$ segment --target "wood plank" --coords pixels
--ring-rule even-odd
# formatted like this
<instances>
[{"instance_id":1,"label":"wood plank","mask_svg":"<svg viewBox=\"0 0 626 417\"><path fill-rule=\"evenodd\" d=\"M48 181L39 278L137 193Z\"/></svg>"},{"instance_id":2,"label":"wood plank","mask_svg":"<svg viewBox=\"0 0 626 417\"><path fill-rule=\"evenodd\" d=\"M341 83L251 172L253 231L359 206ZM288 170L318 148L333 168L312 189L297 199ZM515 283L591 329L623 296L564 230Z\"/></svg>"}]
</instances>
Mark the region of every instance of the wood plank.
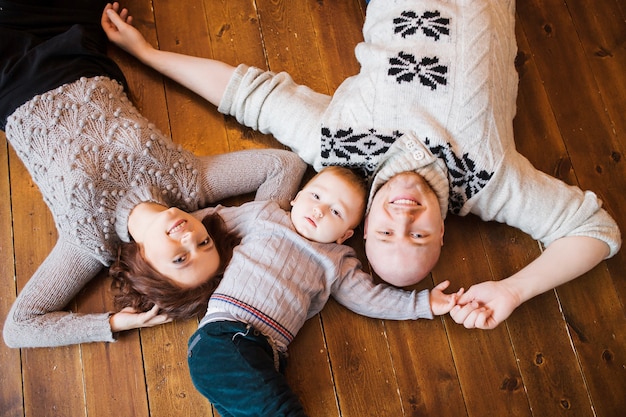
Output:
<instances>
[{"instance_id":1,"label":"wood plank","mask_svg":"<svg viewBox=\"0 0 626 417\"><path fill-rule=\"evenodd\" d=\"M167 107L169 115L173 140L196 154L216 154L228 152L229 148L224 127L223 118L212 105L175 82L167 79L166 84ZM210 42L204 11L204 6L201 0L188 1L183 8L178 3L161 0L154 0L155 23L158 28L159 47L164 50L201 57L211 57Z\"/></svg>"},{"instance_id":2,"label":"wood plank","mask_svg":"<svg viewBox=\"0 0 626 417\"><path fill-rule=\"evenodd\" d=\"M211 56L215 59L237 66L242 63L260 68L267 68L259 20L254 2L249 0L204 0L204 4L209 34ZM284 147L270 135L265 135L239 124L234 117L221 115L224 121L230 151L245 149L270 148L284 149Z\"/></svg>"},{"instance_id":3,"label":"wood plank","mask_svg":"<svg viewBox=\"0 0 626 417\"><path fill-rule=\"evenodd\" d=\"M87 407L87 415L104 416L116 415L141 416L149 416L148 403L144 373L144 362L142 358L142 349L138 331L130 331L119 334L117 343L94 343L84 344L80 346L84 379L83 383ZM108 271L104 270L77 295L77 311L83 313L99 313L105 311L116 311L113 304L113 293L111 289L111 279L106 275Z\"/></svg>"},{"instance_id":4,"label":"wood plank","mask_svg":"<svg viewBox=\"0 0 626 417\"><path fill-rule=\"evenodd\" d=\"M2 327L12 305L16 298L17 292L14 267L15 257L13 242L11 200L8 164L8 144L4 132L0 132L0 278L0 318ZM19 349L10 349L3 342L0 346L0 385L2 389L0 393L0 415L8 417L13 416L23 415L24 411L23 402L21 358Z\"/></svg>"},{"instance_id":5,"label":"wood plank","mask_svg":"<svg viewBox=\"0 0 626 417\"><path fill-rule=\"evenodd\" d=\"M603 185L601 197L607 201L607 209L617 220L623 234L626 229L626 203L623 190L625 180L624 169L624 157L626 153L626 119L623 112L626 107L626 79L623 72L626 67L626 20L623 1L592 2L591 6L577 1L568 1L568 7L591 69L595 77L610 123L613 127L617 140L611 143L612 150L610 155L604 155L603 167L608 164L614 172L609 173L611 180ZM626 251L622 250L613 258L606 262L621 300L626 299L626 280L622 279L626 275Z\"/></svg>"},{"instance_id":6,"label":"wood plank","mask_svg":"<svg viewBox=\"0 0 626 417\"><path fill-rule=\"evenodd\" d=\"M506 320L506 327L512 341L522 380L534 415L558 416L563 415L592 416L593 412L576 354L573 350L566 323L560 309L554 291L549 291L523 304ZM539 246L529 236L504 225L494 225L493 233L483 234L491 269L496 277L506 277L512 275L539 255Z\"/></svg>"},{"instance_id":7,"label":"wood plank","mask_svg":"<svg viewBox=\"0 0 626 417\"><path fill-rule=\"evenodd\" d=\"M165 417L174 416L212 416L212 408L210 404L194 387L189 374L187 362L187 341L197 327L197 321L193 320L175 322L148 329L142 329L141 336L145 362L147 387L150 404L150 416L161 416Z\"/></svg>"},{"instance_id":8,"label":"wood plank","mask_svg":"<svg viewBox=\"0 0 626 417\"><path fill-rule=\"evenodd\" d=\"M299 40L299 45L311 54L319 55L319 59L322 69L320 73L324 78L327 92L331 93L348 77L359 72L359 67L354 52L356 44L363 41L362 28L365 19L363 0L352 0L339 2L309 2L309 8L310 18L315 29L316 43L316 48ZM307 78L303 82L310 86Z\"/></svg>"},{"instance_id":9,"label":"wood plank","mask_svg":"<svg viewBox=\"0 0 626 417\"><path fill-rule=\"evenodd\" d=\"M339 406L334 391L334 381L331 371L327 347L324 339L323 328L319 314L307 321L289 347L288 363L285 374L291 388L300 399L305 411L309 416L322 417L339 416Z\"/></svg>"},{"instance_id":10,"label":"wood plank","mask_svg":"<svg viewBox=\"0 0 626 417\"><path fill-rule=\"evenodd\" d=\"M26 415L44 415L51 416L84 415L85 405L82 389L64 391L58 388L65 386L82 387L83 374L79 346L54 348L22 349L22 360L24 387L24 406ZM9 153L13 223L14 230L20 231L14 235L16 263L15 263L18 292L22 290L25 284L52 249L57 239L56 229L51 215L43 201L41 194L12 148Z\"/></svg>"},{"instance_id":11,"label":"wood plank","mask_svg":"<svg viewBox=\"0 0 626 417\"><path fill-rule=\"evenodd\" d=\"M519 5L524 31L531 46L558 124L567 147L576 177L583 188L593 188L610 207L609 212L618 213L616 208L623 205L623 197L609 188L616 185L623 190L626 174L623 164L612 163L607 157L614 154L614 149L619 149L613 128L605 110L604 98L599 94L594 75L591 70L570 17L569 12L560 1L530 2ZM626 362L626 328L623 306L613 284L619 278L610 276L606 266L619 261L621 254L614 260L610 260L581 277L557 290L567 322L569 326L596 412L600 415L613 415L619 410L626 409L626 400L619 393L626 392L626 378L624 369L618 365ZM568 94L574 85L579 87L574 101ZM606 380L615 381L607 387ZM617 219L622 224L623 216ZM606 327L597 324L606 323Z\"/></svg>"},{"instance_id":12,"label":"wood plank","mask_svg":"<svg viewBox=\"0 0 626 417\"><path fill-rule=\"evenodd\" d=\"M404 415L411 415L427 416L435 415L439 417L459 417L467 415L462 391L460 386L443 319L436 316L432 321L428 320L408 321L385 321L384 326L393 362L393 368L397 378ZM432 287L431 279L424 279L422 287Z\"/></svg>"},{"instance_id":13,"label":"wood plank","mask_svg":"<svg viewBox=\"0 0 626 417\"><path fill-rule=\"evenodd\" d=\"M531 412L506 324L502 324L492 331L469 330L457 324L448 316L444 316L446 327L461 388L469 416L502 415L531 416ZM460 287L469 288L472 284L494 278L489 265L481 237L485 233L493 233L492 224L483 222L474 216L470 215L465 217L449 216L446 220L446 233L441 260L433 271L434 282L440 282L444 279L451 279L455 288Z\"/></svg>"},{"instance_id":14,"label":"wood plank","mask_svg":"<svg viewBox=\"0 0 626 417\"><path fill-rule=\"evenodd\" d=\"M386 346L384 328L381 321L355 315L331 299L324 309L322 317L338 400L341 416L348 417L366 416L379 417L391 417L403 415L396 378L389 352Z\"/></svg>"},{"instance_id":15,"label":"wood plank","mask_svg":"<svg viewBox=\"0 0 626 417\"><path fill-rule=\"evenodd\" d=\"M589 415L591 408L577 358L571 347L571 341L554 292L549 292L519 307L506 322L530 404L534 414L555 416L574 412L578 415ZM517 116L514 122L515 136L518 150L533 161L536 167L552 174L562 175L570 173L562 168L572 166L567 162L567 155L536 67L532 59L532 53L518 22L516 26L518 48L517 68L520 75ZM528 236L519 231L503 225L488 224L489 232L481 224L481 230L490 266L497 280L511 275L540 255L539 245Z\"/></svg>"}]
</instances>

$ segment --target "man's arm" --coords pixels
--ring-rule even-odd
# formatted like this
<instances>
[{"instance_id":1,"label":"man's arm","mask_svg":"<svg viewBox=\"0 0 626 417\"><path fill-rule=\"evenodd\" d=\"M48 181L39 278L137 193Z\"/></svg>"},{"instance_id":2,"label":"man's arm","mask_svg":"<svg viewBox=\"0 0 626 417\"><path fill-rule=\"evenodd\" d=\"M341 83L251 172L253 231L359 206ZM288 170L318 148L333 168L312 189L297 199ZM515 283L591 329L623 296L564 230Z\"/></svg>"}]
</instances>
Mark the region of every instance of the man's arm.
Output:
<instances>
[{"instance_id":1,"label":"man's arm","mask_svg":"<svg viewBox=\"0 0 626 417\"><path fill-rule=\"evenodd\" d=\"M457 323L462 324L467 328L493 329L505 320L522 303L536 296L572 280L589 271L609 255L609 248L607 244L595 238L579 236L569 236L554 241L539 257L512 276L500 281L487 281L472 286L460 298L457 306L451 310L450 315Z\"/></svg>"},{"instance_id":2,"label":"man's arm","mask_svg":"<svg viewBox=\"0 0 626 417\"><path fill-rule=\"evenodd\" d=\"M196 93L214 105L218 106L235 68L220 61L196 57L155 49L132 24L132 18L127 9L120 9L120 5L116 2L106 6L103 12L101 24L109 40L147 65Z\"/></svg>"}]
</instances>

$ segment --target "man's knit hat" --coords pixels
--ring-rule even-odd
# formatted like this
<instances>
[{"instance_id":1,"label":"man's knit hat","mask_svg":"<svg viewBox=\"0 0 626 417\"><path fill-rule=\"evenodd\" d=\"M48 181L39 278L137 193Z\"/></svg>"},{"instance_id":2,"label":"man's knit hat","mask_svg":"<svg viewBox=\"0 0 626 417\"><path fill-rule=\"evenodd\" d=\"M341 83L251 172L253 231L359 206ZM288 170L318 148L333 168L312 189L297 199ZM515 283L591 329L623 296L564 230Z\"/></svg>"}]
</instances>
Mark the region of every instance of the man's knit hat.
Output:
<instances>
[{"instance_id":1,"label":"man's knit hat","mask_svg":"<svg viewBox=\"0 0 626 417\"><path fill-rule=\"evenodd\" d=\"M407 147L407 143L414 142L410 139L403 138L397 140L387 153L385 159L380 162L373 178L370 190L366 214L368 214L375 194L389 179L400 173L410 171L415 172L423 177L433 190L438 198L442 217L445 220L448 210L449 184L446 164L440 159L435 157L429 153L426 156L425 151L411 152ZM423 161L427 161L426 165Z\"/></svg>"}]
</instances>

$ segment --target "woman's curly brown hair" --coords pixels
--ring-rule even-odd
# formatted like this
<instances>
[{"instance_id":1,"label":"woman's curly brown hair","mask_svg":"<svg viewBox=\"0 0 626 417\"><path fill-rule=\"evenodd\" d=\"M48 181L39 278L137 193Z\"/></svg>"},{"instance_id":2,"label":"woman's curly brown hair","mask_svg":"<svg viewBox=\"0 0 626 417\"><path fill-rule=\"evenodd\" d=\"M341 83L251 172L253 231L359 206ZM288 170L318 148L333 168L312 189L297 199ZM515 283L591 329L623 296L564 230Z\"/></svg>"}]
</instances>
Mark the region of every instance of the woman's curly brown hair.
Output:
<instances>
[{"instance_id":1,"label":"woman's curly brown hair","mask_svg":"<svg viewBox=\"0 0 626 417\"><path fill-rule=\"evenodd\" d=\"M124 243L120 246L118 260L109 268L109 274L113 279L112 286L117 293L114 298L115 306L120 309L127 307L131 307L138 311L149 311L155 304L159 306L159 314L165 314L170 318L177 320L193 318L203 314L206 309L208 299L220 282L222 275L232 256L234 247L240 242L240 238L233 233L227 231L222 218L217 214L212 214L205 217L202 222L215 244L220 257L220 264L216 276L204 283L194 288L182 288L173 281L156 270L143 258L138 244L134 242Z\"/></svg>"}]
</instances>

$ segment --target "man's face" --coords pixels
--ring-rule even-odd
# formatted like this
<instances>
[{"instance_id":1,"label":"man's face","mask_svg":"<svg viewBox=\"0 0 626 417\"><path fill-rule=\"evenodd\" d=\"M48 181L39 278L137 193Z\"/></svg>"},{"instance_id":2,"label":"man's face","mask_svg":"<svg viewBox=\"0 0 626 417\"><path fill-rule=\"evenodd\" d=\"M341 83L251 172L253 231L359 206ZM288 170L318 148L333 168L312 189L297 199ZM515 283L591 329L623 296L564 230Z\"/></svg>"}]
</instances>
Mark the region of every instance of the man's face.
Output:
<instances>
[{"instance_id":1,"label":"man's face","mask_svg":"<svg viewBox=\"0 0 626 417\"><path fill-rule=\"evenodd\" d=\"M421 176L413 172L406 172L394 176L379 189L374 197L364 225L364 231L366 255L373 268L380 277L391 284L399 286L412 285L425 277L434 266L439 256L443 242L444 224L438 199L435 193Z\"/></svg>"}]
</instances>

